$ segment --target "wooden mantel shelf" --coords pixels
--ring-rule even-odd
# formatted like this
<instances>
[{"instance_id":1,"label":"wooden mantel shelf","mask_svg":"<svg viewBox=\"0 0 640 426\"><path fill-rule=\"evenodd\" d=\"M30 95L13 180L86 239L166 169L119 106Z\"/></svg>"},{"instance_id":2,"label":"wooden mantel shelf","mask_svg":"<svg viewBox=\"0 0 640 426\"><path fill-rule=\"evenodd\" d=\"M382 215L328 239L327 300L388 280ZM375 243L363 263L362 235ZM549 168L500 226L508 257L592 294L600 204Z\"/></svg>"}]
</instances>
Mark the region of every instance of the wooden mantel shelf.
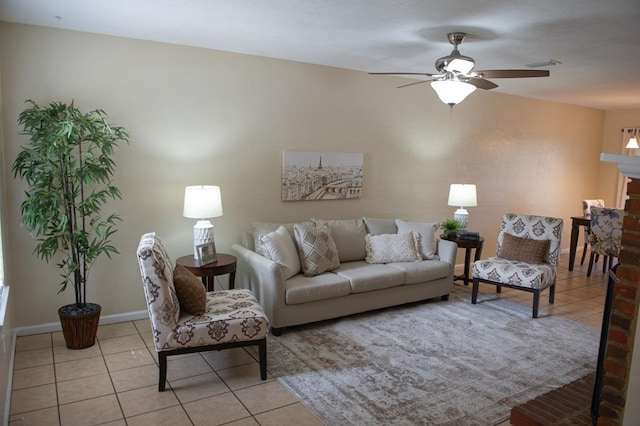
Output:
<instances>
[{"instance_id":1,"label":"wooden mantel shelf","mask_svg":"<svg viewBox=\"0 0 640 426\"><path fill-rule=\"evenodd\" d=\"M618 165L619 172L624 176L637 179L640 179L640 156L623 155L617 154L605 153L601 153L600 160L604 162L610 162L617 163Z\"/></svg>"}]
</instances>

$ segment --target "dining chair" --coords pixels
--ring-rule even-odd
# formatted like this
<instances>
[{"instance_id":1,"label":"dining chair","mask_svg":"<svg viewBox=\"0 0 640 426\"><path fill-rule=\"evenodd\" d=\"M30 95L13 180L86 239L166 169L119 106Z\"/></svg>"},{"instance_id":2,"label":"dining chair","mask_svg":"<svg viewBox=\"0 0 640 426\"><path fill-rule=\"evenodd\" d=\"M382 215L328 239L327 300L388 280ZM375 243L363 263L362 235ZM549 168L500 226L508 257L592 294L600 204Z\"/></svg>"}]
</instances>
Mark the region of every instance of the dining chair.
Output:
<instances>
[{"instance_id":1,"label":"dining chair","mask_svg":"<svg viewBox=\"0 0 640 426\"><path fill-rule=\"evenodd\" d=\"M587 275L588 278L591 274L595 256L599 255L603 256L603 272L605 272L613 266L613 258L618 257L621 246L624 213L624 209L613 209L591 206L590 210L591 216L591 239L590 243L591 251Z\"/></svg>"},{"instance_id":2,"label":"dining chair","mask_svg":"<svg viewBox=\"0 0 640 426\"><path fill-rule=\"evenodd\" d=\"M605 202L601 199L592 199L590 200L582 200L583 212L583 216L589 220L591 216L590 206L605 207ZM582 256L580 264L583 265L585 260L588 249L591 240L591 236L589 228L584 227L584 244ZM595 260L596 264L598 260L598 256L596 256Z\"/></svg>"}]
</instances>

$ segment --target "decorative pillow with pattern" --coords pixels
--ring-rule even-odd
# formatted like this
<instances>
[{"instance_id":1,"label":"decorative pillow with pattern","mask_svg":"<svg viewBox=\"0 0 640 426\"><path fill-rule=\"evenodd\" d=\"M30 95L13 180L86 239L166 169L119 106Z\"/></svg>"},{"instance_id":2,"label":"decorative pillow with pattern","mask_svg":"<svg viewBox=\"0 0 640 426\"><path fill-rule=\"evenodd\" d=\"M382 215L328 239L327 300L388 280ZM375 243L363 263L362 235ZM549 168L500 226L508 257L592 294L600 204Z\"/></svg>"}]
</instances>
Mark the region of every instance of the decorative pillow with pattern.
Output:
<instances>
[{"instance_id":1,"label":"decorative pillow with pattern","mask_svg":"<svg viewBox=\"0 0 640 426\"><path fill-rule=\"evenodd\" d=\"M261 237L262 246L267 258L271 259L279 264L282 270L285 280L294 276L300 272L301 268L299 255L292 238L288 230L284 226L280 226L277 230Z\"/></svg>"},{"instance_id":2,"label":"decorative pillow with pattern","mask_svg":"<svg viewBox=\"0 0 640 426\"><path fill-rule=\"evenodd\" d=\"M332 237L330 228L326 227L307 226L295 224L294 229L297 246L299 253L302 270L304 275L308 277L317 275L338 268L340 264L337 249Z\"/></svg>"},{"instance_id":3,"label":"decorative pillow with pattern","mask_svg":"<svg viewBox=\"0 0 640 426\"><path fill-rule=\"evenodd\" d=\"M173 279L174 285L181 310L193 315L203 315L206 310L206 290L201 280L185 267L181 265L177 265L174 270L174 275Z\"/></svg>"},{"instance_id":4,"label":"decorative pillow with pattern","mask_svg":"<svg viewBox=\"0 0 640 426\"><path fill-rule=\"evenodd\" d=\"M518 237L505 232L503 235L503 239L500 252L497 256L504 259L536 264L541 264L546 263L546 257L549 251L551 241L547 239L540 240Z\"/></svg>"},{"instance_id":5,"label":"decorative pillow with pattern","mask_svg":"<svg viewBox=\"0 0 640 426\"><path fill-rule=\"evenodd\" d=\"M436 247L435 234L440 225L439 222L424 222L426 223L418 222L410 222L399 219L397 219L396 224L398 228L398 234L403 234L411 231L420 234L420 248L419 248L422 259L439 259L436 255Z\"/></svg>"},{"instance_id":6,"label":"decorative pillow with pattern","mask_svg":"<svg viewBox=\"0 0 640 426\"><path fill-rule=\"evenodd\" d=\"M375 235L367 234L365 238L365 245L367 252L366 262L371 263L412 262L417 262L423 260L419 249L418 251L420 235L413 232L409 232L404 234L387 234Z\"/></svg>"}]
</instances>

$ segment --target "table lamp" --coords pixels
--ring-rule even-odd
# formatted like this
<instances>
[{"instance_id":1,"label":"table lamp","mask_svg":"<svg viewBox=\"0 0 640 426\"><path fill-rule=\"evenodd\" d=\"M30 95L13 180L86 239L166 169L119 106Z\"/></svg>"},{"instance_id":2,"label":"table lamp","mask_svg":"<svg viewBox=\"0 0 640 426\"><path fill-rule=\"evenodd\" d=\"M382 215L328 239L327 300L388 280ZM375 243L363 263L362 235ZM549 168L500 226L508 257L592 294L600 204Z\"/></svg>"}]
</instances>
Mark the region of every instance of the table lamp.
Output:
<instances>
[{"instance_id":1,"label":"table lamp","mask_svg":"<svg viewBox=\"0 0 640 426\"><path fill-rule=\"evenodd\" d=\"M199 219L194 226L194 258L199 259L197 248L200 245L214 242L214 225L208 220L209 218L218 217L223 215L220 187L216 186L199 185L187 186L185 189L183 213L183 217Z\"/></svg>"},{"instance_id":2,"label":"table lamp","mask_svg":"<svg viewBox=\"0 0 640 426\"><path fill-rule=\"evenodd\" d=\"M468 225L469 217L469 212L463 207L468 207L477 206L476 188L476 184L451 184L448 201L448 206L460 206L454 213L454 218L460 225L460 230L466 230Z\"/></svg>"}]
</instances>

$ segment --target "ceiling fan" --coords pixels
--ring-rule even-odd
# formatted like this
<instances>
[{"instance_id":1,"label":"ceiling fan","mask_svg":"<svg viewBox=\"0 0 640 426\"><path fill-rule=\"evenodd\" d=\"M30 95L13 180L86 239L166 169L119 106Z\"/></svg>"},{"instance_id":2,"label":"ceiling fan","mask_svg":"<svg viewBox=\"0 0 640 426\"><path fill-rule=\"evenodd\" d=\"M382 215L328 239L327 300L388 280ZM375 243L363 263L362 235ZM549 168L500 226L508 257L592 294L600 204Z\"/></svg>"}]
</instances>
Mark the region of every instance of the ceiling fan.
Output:
<instances>
[{"instance_id":1,"label":"ceiling fan","mask_svg":"<svg viewBox=\"0 0 640 426\"><path fill-rule=\"evenodd\" d=\"M454 47L450 54L436 60L435 67L439 74L402 72L372 72L371 75L418 75L430 77L430 79L399 86L399 88L429 82L438 95L442 102L452 107L462 101L477 88L490 90L499 86L486 78L511 78L544 77L549 76L549 70L489 70L473 71L475 64L474 59L460 54L458 47L464 40L466 33L462 32L452 32L447 35L449 41Z\"/></svg>"}]
</instances>

